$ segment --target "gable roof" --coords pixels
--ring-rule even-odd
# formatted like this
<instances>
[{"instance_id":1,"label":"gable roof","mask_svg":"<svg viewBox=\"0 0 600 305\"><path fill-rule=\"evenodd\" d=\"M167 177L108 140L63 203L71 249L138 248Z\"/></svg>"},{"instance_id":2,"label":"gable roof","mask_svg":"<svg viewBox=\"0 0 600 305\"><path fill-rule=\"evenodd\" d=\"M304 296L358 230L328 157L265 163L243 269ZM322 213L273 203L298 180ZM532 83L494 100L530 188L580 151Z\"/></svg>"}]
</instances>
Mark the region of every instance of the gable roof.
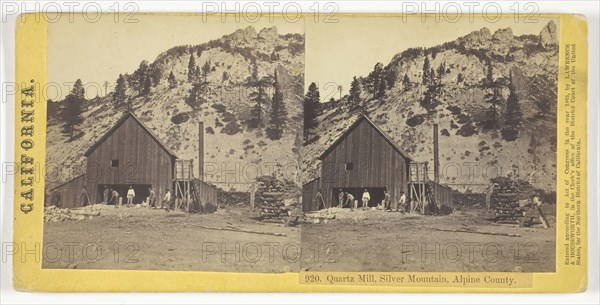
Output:
<instances>
[{"instance_id":1,"label":"gable roof","mask_svg":"<svg viewBox=\"0 0 600 305\"><path fill-rule=\"evenodd\" d=\"M129 118L133 118L161 147L171 156L175 158L178 158L176 154L165 145L147 126L140 121L138 117L133 114L129 109L106 133L91 146L88 148L84 154L84 156L88 156L99 146L116 130Z\"/></svg>"},{"instance_id":2,"label":"gable roof","mask_svg":"<svg viewBox=\"0 0 600 305\"><path fill-rule=\"evenodd\" d=\"M343 133L339 136L337 140L319 156L318 159L322 160L347 136L363 121L365 121L379 133L395 150L407 159L411 161L414 161L405 151L400 148L398 144L389 137L385 132L380 129L365 115L361 114L355 122Z\"/></svg>"}]
</instances>

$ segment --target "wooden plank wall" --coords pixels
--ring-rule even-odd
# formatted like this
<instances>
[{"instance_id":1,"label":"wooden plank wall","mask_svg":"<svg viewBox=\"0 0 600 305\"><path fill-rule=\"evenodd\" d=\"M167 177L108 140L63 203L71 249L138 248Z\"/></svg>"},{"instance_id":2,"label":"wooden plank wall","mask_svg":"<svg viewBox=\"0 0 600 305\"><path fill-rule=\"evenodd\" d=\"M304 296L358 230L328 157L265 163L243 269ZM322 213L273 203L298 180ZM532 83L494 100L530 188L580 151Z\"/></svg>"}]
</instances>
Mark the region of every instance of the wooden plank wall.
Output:
<instances>
[{"instance_id":1,"label":"wooden plank wall","mask_svg":"<svg viewBox=\"0 0 600 305\"><path fill-rule=\"evenodd\" d=\"M430 186L433 188L435 201L437 205L438 210L441 210L443 206L446 206L447 208L452 209L453 207L453 193L452 189L448 187L434 182L430 182Z\"/></svg>"},{"instance_id":2,"label":"wooden plank wall","mask_svg":"<svg viewBox=\"0 0 600 305\"><path fill-rule=\"evenodd\" d=\"M204 211L211 211L216 209L218 203L217 200L217 195L218 191L216 187L198 179L195 179L195 185L198 189L199 194L202 206Z\"/></svg>"},{"instance_id":3,"label":"wooden plank wall","mask_svg":"<svg viewBox=\"0 0 600 305\"><path fill-rule=\"evenodd\" d=\"M320 187L320 180L321 179L317 178L303 185L302 204L302 208L303 212L307 212L317 210L318 203L316 196L318 191Z\"/></svg>"},{"instance_id":4,"label":"wooden plank wall","mask_svg":"<svg viewBox=\"0 0 600 305\"><path fill-rule=\"evenodd\" d=\"M173 170L174 158L160 145L156 139L130 116L88 156L87 161L88 191L93 203L102 201L98 194L98 184L152 184L158 199L163 197L168 187L173 195ZM111 162L114 158L119 160L119 167L115 168L111 167ZM119 194L123 197L127 194Z\"/></svg>"},{"instance_id":5,"label":"wooden plank wall","mask_svg":"<svg viewBox=\"0 0 600 305\"><path fill-rule=\"evenodd\" d=\"M85 175L81 175L62 185L54 189L49 192L49 198L46 198L46 205L54 205L60 208L72 208L81 207L83 200L81 192L86 183ZM89 195L89 189L87 189L88 193Z\"/></svg>"},{"instance_id":6,"label":"wooden plank wall","mask_svg":"<svg viewBox=\"0 0 600 305\"><path fill-rule=\"evenodd\" d=\"M321 183L324 197L327 205L331 205L333 198L332 189L339 187L386 187L393 200L398 200L401 190L408 194L408 161L379 133L364 119L321 161ZM354 170L346 171L345 166L347 162L353 163Z\"/></svg>"}]
</instances>

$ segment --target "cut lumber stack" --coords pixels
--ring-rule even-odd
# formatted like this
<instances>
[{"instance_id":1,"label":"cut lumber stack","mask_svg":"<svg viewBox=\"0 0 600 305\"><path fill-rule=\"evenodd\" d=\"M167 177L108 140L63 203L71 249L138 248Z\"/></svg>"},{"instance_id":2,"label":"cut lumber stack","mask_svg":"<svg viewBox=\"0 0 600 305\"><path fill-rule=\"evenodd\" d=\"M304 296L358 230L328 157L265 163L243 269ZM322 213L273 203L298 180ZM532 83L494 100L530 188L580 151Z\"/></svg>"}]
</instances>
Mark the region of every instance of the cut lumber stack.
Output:
<instances>
[{"instance_id":1,"label":"cut lumber stack","mask_svg":"<svg viewBox=\"0 0 600 305\"><path fill-rule=\"evenodd\" d=\"M491 180L494 186L491 196L491 202L495 215L495 221L500 222L504 221L513 222L517 221L523 216L523 212L531 199L534 191L532 186L528 182L520 180L514 180L504 177L499 177Z\"/></svg>"},{"instance_id":2,"label":"cut lumber stack","mask_svg":"<svg viewBox=\"0 0 600 305\"><path fill-rule=\"evenodd\" d=\"M261 212L260 217L262 222L284 222L288 215L288 210L285 206L284 202L285 192L285 187L283 183L274 177L270 176L265 176L257 178L258 182L257 198L261 208Z\"/></svg>"}]
</instances>

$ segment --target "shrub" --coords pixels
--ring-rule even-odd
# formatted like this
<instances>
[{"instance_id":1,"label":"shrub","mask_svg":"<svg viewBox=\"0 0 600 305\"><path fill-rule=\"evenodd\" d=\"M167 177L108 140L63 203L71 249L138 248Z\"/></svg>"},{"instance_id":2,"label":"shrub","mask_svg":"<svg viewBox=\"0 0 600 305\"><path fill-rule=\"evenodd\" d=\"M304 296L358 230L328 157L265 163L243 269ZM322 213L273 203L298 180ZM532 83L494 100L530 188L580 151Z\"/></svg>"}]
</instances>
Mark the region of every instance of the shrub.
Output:
<instances>
[{"instance_id":1,"label":"shrub","mask_svg":"<svg viewBox=\"0 0 600 305\"><path fill-rule=\"evenodd\" d=\"M457 130L456 134L465 137L473 136L471 135L477 134L477 130L476 127L469 122L469 123L463 125Z\"/></svg>"},{"instance_id":2,"label":"shrub","mask_svg":"<svg viewBox=\"0 0 600 305\"><path fill-rule=\"evenodd\" d=\"M171 122L175 124L180 124L185 122L189 120L190 118L190 117L189 113L185 112L184 113L180 113L176 115L171 118Z\"/></svg>"},{"instance_id":3,"label":"shrub","mask_svg":"<svg viewBox=\"0 0 600 305\"><path fill-rule=\"evenodd\" d=\"M218 113L224 113L226 110L226 106L222 105L224 104L215 103L210 106L215 109Z\"/></svg>"},{"instance_id":4,"label":"shrub","mask_svg":"<svg viewBox=\"0 0 600 305\"><path fill-rule=\"evenodd\" d=\"M453 115L457 115L461 113L462 109L460 107L452 105L448 106L445 108L450 111Z\"/></svg>"},{"instance_id":5,"label":"shrub","mask_svg":"<svg viewBox=\"0 0 600 305\"><path fill-rule=\"evenodd\" d=\"M232 121L228 123L221 129L221 133L224 133L228 135L234 135L240 132L241 132L241 130L240 125L236 122L238 121Z\"/></svg>"},{"instance_id":6,"label":"shrub","mask_svg":"<svg viewBox=\"0 0 600 305\"><path fill-rule=\"evenodd\" d=\"M228 123L226 122L230 122L236 120L236 116L232 113L227 111L222 113L222 121Z\"/></svg>"},{"instance_id":7,"label":"shrub","mask_svg":"<svg viewBox=\"0 0 600 305\"><path fill-rule=\"evenodd\" d=\"M417 126L421 124L425 121L425 118L421 115L415 115L417 116L410 117L406 122L408 126L413 127Z\"/></svg>"}]
</instances>

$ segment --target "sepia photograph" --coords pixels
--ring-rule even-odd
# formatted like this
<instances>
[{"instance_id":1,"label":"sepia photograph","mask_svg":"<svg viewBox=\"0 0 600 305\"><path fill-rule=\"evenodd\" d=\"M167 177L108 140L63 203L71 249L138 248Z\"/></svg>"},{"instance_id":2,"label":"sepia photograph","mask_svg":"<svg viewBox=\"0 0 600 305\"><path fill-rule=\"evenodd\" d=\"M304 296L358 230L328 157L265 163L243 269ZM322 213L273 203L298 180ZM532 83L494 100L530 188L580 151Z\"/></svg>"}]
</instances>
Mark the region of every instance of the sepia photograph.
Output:
<instances>
[{"instance_id":1,"label":"sepia photograph","mask_svg":"<svg viewBox=\"0 0 600 305\"><path fill-rule=\"evenodd\" d=\"M301 271L374 272L554 272L556 264L556 235L557 101L559 53L559 19L538 18L532 23L518 23L510 17L492 23L479 18L457 22L437 21L433 18L343 16L337 24L307 23L307 38L303 144L301 170L303 189L302 207L306 222L302 230L303 253Z\"/></svg>"},{"instance_id":2,"label":"sepia photograph","mask_svg":"<svg viewBox=\"0 0 600 305\"><path fill-rule=\"evenodd\" d=\"M517 294L525 301L556 300L558 292L571 301L587 302L599 277L592 270L597 264L597 205L596 171L596 125L598 79L591 74L598 65L598 17L592 13L599 4L558 5L539 2L293 2L173 2L149 1L3 3L1 76L6 103L0 103L5 143L1 146L3 159L2 300L30 298L33 303L60 301L58 293L99 293L96 302L139 302L139 294L152 293L151 302L173 302L173 293L187 292L182 301L195 301L194 293L203 293L207 302L252 302L251 292L259 299L286 302L273 293L296 293L293 303L338 302L371 303L404 295L403 302L455 302L448 294L474 295L474 303L496 293L498 302L509 303Z\"/></svg>"},{"instance_id":3,"label":"sepia photograph","mask_svg":"<svg viewBox=\"0 0 600 305\"><path fill-rule=\"evenodd\" d=\"M220 16L138 15L135 23L115 23L108 17L97 23L60 21L48 25L48 82L54 86L49 89L47 105L46 158L47 163L43 235L44 249L42 267L48 269L97 269L188 270L243 272L289 272L299 269L300 229L292 215L301 211L300 151L302 144L304 73L304 24L265 18L259 22L224 22Z\"/></svg>"}]
</instances>

